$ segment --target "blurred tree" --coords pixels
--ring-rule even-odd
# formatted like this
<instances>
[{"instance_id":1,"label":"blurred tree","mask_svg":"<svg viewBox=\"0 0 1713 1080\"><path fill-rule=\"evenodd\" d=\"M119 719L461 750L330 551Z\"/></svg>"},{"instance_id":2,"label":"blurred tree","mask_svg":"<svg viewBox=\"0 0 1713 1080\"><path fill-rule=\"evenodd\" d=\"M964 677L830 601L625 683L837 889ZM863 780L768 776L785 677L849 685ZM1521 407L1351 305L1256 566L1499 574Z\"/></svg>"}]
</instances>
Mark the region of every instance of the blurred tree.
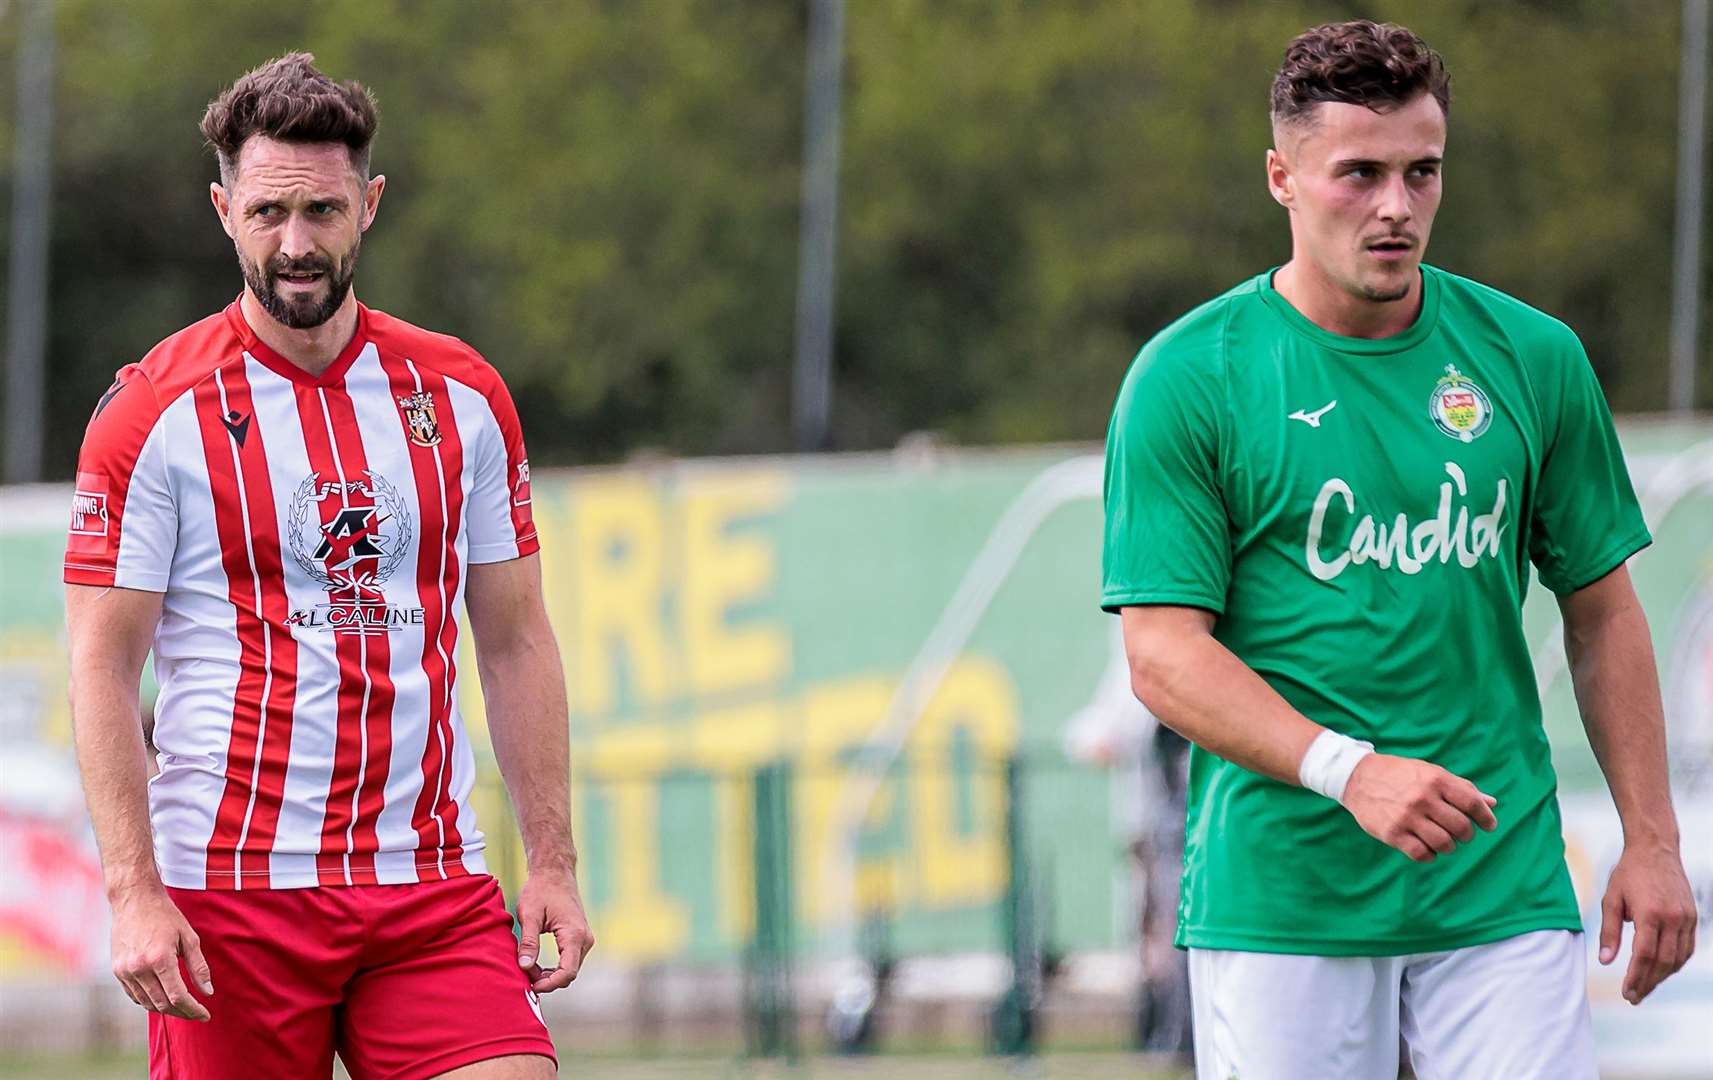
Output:
<instances>
[{"instance_id":1,"label":"blurred tree","mask_svg":"<svg viewBox=\"0 0 1713 1080\"><path fill-rule=\"evenodd\" d=\"M964 442L1099 438L1121 373L1140 343L1180 313L1289 254L1286 222L1263 188L1267 84L1288 39L1313 22L1359 15L1406 22L1444 53L1455 83L1445 198L1429 258L1562 316L1582 334L1617 409L1664 406L1677 48L1676 5L1650 0L1563 4L1243 3L1232 0L865 0L849 7L834 433L841 447L885 446L909 429L937 428ZM366 239L359 291L367 303L472 341L508 375L539 462L611 460L648 446L686 454L786 448L805 14L801 4L772 0L335 2L58 1L60 67L47 461L53 475L68 477L87 411L116 368L237 293L231 247L206 207L214 166L195 129L204 103L244 70L291 48L311 49L328 73L369 83L382 104L374 166L391 181L379 223ZM11 72L0 78L0 160L10 161ZM15 55L16 18L0 14L0 50ZM1703 346L1702 402L1713 400L1713 349Z\"/></svg>"}]
</instances>

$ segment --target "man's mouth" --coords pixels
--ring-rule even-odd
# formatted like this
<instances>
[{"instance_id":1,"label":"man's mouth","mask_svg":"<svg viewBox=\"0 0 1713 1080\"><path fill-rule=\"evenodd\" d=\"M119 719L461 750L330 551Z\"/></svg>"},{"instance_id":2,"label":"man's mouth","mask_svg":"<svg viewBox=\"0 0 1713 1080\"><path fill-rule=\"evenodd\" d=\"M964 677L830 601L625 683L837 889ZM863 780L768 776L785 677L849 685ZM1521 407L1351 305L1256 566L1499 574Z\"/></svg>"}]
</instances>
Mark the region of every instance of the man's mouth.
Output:
<instances>
[{"instance_id":1,"label":"man's mouth","mask_svg":"<svg viewBox=\"0 0 1713 1080\"><path fill-rule=\"evenodd\" d=\"M275 281L288 290L298 290L320 285L331 267L318 259L306 262L279 262L272 267Z\"/></svg>"},{"instance_id":2,"label":"man's mouth","mask_svg":"<svg viewBox=\"0 0 1713 1080\"><path fill-rule=\"evenodd\" d=\"M1381 240L1370 242L1367 246L1368 251L1383 259L1392 260L1401 259L1414 251L1416 246L1413 240L1406 238L1386 238Z\"/></svg>"}]
</instances>

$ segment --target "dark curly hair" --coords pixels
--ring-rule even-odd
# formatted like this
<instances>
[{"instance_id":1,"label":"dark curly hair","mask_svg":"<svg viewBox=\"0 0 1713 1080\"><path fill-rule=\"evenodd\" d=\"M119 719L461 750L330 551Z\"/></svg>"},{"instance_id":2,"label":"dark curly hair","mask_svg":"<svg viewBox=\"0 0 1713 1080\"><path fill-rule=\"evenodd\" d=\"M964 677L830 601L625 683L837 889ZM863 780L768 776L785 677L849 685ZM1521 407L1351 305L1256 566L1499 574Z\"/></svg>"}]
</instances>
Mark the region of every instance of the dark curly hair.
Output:
<instances>
[{"instance_id":1,"label":"dark curly hair","mask_svg":"<svg viewBox=\"0 0 1713 1080\"><path fill-rule=\"evenodd\" d=\"M237 160L244 142L256 134L285 142L302 143L342 142L349 150L353 168L367 180L370 148L379 120L371 93L358 82L337 83L315 68L313 55L302 51L275 58L245 74L207 106L199 128L218 157L222 183L230 188L235 180Z\"/></svg>"},{"instance_id":2,"label":"dark curly hair","mask_svg":"<svg viewBox=\"0 0 1713 1080\"><path fill-rule=\"evenodd\" d=\"M1402 26L1356 20L1317 26L1300 34L1288 47L1271 87L1271 115L1275 127L1303 120L1320 101L1358 104L1380 113L1399 107L1425 92L1433 96L1447 116L1450 108L1450 80L1440 55L1415 34Z\"/></svg>"}]
</instances>

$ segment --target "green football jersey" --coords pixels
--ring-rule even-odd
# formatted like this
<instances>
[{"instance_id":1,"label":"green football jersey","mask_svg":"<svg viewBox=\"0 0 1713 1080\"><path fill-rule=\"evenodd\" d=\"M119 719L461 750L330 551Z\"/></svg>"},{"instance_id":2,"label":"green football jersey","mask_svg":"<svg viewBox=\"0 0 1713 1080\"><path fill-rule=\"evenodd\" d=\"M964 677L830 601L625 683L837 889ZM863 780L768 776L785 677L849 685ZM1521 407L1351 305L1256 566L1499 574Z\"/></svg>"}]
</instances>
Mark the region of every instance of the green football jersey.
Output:
<instances>
[{"instance_id":1,"label":"green football jersey","mask_svg":"<svg viewBox=\"0 0 1713 1080\"><path fill-rule=\"evenodd\" d=\"M1581 927L1566 866L1556 788L1521 612L1532 562L1544 584L1562 595L1594 582L1650 542L1601 391L1578 339L1565 324L1481 284L1423 265L1421 314L1407 331L1381 340L1344 337L1317 327L1272 289L1270 270L1187 314L1143 347L1118 396L1106 450L1103 606L1182 604L1215 612L1214 636L1305 716L1387 753L1435 762L1497 798L1498 829L1424 865L1366 835L1346 809L1316 793L1264 777L1196 748L1191 757L1185 864L1177 938L1181 946L1327 955L1388 955L1472 946L1536 929Z\"/></svg>"}]
</instances>

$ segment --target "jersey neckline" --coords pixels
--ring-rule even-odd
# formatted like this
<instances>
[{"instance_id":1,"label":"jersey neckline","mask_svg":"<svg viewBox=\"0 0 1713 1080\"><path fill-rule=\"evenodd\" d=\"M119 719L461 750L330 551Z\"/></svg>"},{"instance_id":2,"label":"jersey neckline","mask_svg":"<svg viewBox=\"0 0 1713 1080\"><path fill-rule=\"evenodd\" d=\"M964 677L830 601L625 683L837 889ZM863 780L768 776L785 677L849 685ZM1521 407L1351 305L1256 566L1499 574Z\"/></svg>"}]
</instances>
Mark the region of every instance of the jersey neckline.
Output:
<instances>
[{"instance_id":1,"label":"jersey neckline","mask_svg":"<svg viewBox=\"0 0 1713 1080\"><path fill-rule=\"evenodd\" d=\"M226 308L227 319L237 333L246 352L269 370L293 382L312 387L324 387L338 384L359 355L368 341L368 309L361 303L357 303L357 323L352 337L332 362L319 376L313 375L276 352L257 336L241 311L242 294Z\"/></svg>"},{"instance_id":2,"label":"jersey neckline","mask_svg":"<svg viewBox=\"0 0 1713 1080\"><path fill-rule=\"evenodd\" d=\"M1415 321L1403 331L1384 338L1360 338L1337 334L1318 325L1300 312L1273 287L1273 276L1281 267L1276 266L1259 275L1257 286L1261 300L1293 330L1326 348L1341 352L1366 355L1379 355L1403 352L1418 345L1430 335L1436 326L1439 311L1441 287L1439 270L1424 263L1420 267L1422 290L1422 306Z\"/></svg>"}]
</instances>

